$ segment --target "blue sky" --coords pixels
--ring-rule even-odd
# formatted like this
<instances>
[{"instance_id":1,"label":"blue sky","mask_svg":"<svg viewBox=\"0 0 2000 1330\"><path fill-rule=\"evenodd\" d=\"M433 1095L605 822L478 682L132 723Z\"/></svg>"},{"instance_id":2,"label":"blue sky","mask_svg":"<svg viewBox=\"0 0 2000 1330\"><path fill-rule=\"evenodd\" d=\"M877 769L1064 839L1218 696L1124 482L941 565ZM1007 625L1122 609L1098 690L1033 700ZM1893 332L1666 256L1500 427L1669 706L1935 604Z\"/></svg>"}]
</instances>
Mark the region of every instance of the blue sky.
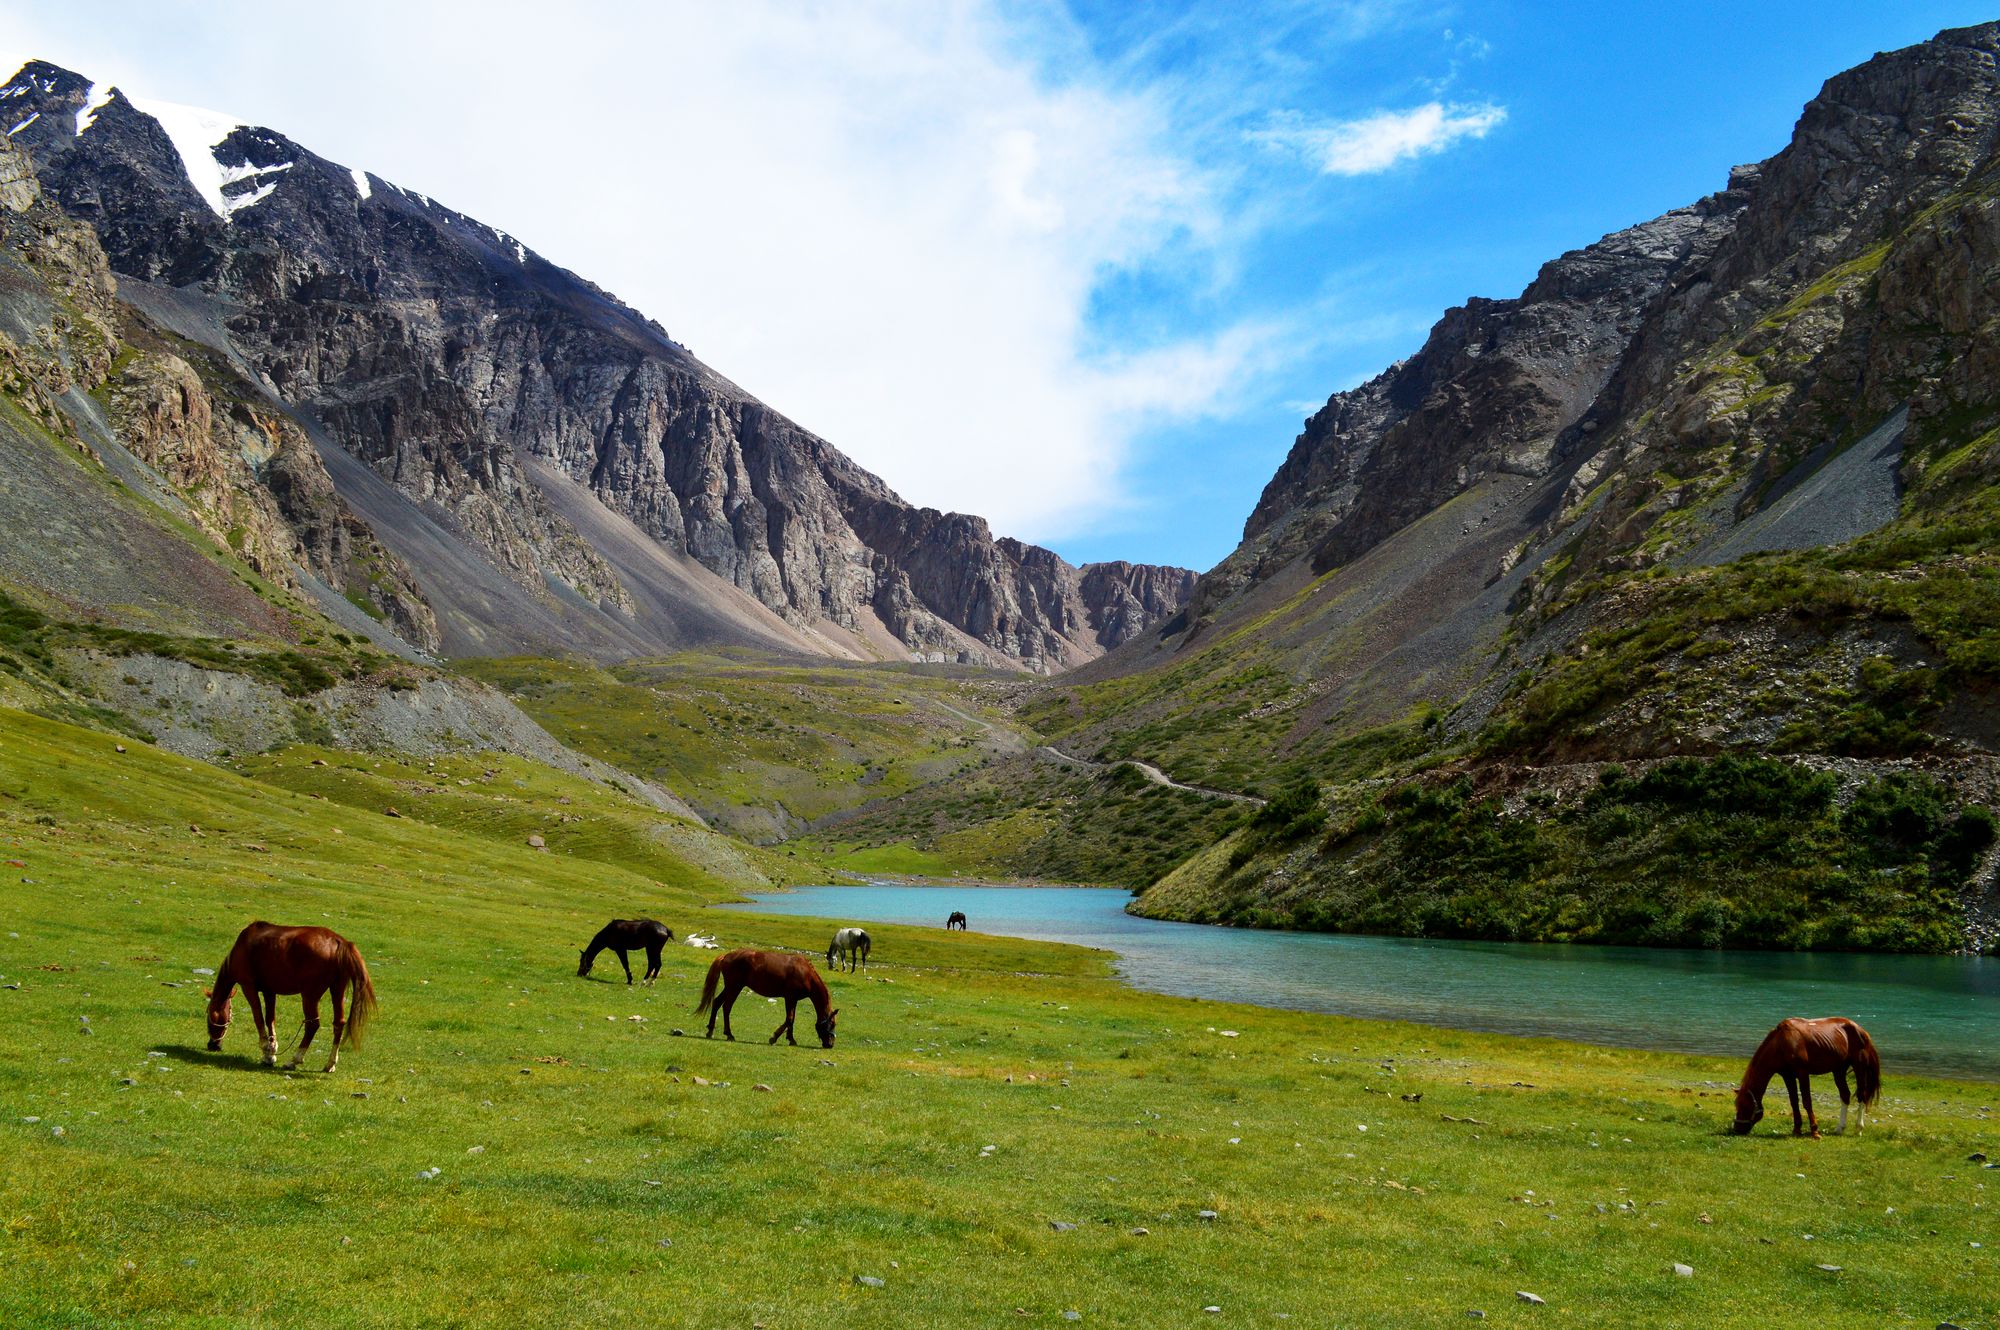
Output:
<instances>
[{"instance_id":1,"label":"blue sky","mask_svg":"<svg viewBox=\"0 0 2000 1330\"><path fill-rule=\"evenodd\" d=\"M1414 351L1442 310L1471 296L1516 295L1546 259L1719 189L1730 165L1771 155L1824 79L1871 56L1992 15L1964 3L1581 3L1249 0L1226 4L1122 4L1101 0L674 0L566 5L490 0L472 25L456 6L349 0L334 23L319 6L210 0L200 6L0 0L0 60L41 56L138 95L210 108L281 130L322 155L417 190L501 228L651 314L713 366L876 471L912 501L989 516L998 532L1048 543L1074 561L1119 558L1209 567L1232 549L1256 497L1316 405Z\"/></svg>"}]
</instances>

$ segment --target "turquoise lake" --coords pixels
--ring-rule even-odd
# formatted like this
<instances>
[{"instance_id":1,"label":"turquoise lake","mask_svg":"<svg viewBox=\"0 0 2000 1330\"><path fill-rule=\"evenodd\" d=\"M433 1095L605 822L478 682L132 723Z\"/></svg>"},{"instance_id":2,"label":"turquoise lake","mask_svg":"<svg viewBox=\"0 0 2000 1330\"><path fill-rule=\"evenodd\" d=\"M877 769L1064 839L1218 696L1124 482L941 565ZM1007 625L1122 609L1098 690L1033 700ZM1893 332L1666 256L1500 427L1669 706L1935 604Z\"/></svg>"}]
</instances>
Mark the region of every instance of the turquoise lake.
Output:
<instances>
[{"instance_id":1,"label":"turquoise lake","mask_svg":"<svg viewBox=\"0 0 2000 1330\"><path fill-rule=\"evenodd\" d=\"M812 887L764 894L737 909L848 922L942 925L950 910L964 910L974 931L1083 945L1113 952L1120 976L1138 988L1180 996L1589 1042L1747 1057L1763 1034L1785 1016L1847 1015L1871 1031L1891 1077L1898 1069L2000 1082L2000 962L1990 958L1705 951L1440 941L1245 930L1147 920L1123 912L1130 894L1118 889L873 885ZM894 961L893 952L877 947L876 960Z\"/></svg>"}]
</instances>

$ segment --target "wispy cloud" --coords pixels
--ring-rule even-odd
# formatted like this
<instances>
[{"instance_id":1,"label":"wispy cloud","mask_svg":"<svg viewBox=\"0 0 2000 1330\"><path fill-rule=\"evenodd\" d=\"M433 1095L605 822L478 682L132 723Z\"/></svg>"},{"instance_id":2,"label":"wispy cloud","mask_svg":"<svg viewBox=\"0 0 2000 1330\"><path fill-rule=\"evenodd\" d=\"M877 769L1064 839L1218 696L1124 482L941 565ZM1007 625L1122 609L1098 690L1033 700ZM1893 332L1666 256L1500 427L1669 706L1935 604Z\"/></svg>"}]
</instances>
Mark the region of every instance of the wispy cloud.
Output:
<instances>
[{"instance_id":1,"label":"wispy cloud","mask_svg":"<svg viewBox=\"0 0 2000 1330\"><path fill-rule=\"evenodd\" d=\"M1257 138L1298 152L1326 175L1359 176L1382 172L1411 159L1442 151L1462 139L1481 139L1506 120L1505 108L1495 105L1466 106L1435 101L1407 110L1378 112L1364 117L1321 126L1285 125L1261 132Z\"/></svg>"}]
</instances>

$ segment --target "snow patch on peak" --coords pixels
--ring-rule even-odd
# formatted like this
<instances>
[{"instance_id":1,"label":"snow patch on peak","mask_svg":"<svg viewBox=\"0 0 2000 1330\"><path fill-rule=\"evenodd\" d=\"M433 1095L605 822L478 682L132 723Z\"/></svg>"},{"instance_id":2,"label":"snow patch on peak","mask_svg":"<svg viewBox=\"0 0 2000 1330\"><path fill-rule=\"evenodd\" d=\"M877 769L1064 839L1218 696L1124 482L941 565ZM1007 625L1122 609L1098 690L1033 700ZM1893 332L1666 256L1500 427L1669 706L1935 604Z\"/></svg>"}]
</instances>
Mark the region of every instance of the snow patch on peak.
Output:
<instances>
[{"instance_id":1,"label":"snow patch on peak","mask_svg":"<svg viewBox=\"0 0 2000 1330\"><path fill-rule=\"evenodd\" d=\"M222 166L223 186L227 186L246 180L253 182L253 188L248 192L225 193L223 197L223 216L229 217L264 200L275 190L277 182L271 178L290 170L296 163L288 162L274 166L261 168L249 165Z\"/></svg>"},{"instance_id":2,"label":"snow patch on peak","mask_svg":"<svg viewBox=\"0 0 2000 1330\"><path fill-rule=\"evenodd\" d=\"M154 119L168 135L182 161L185 172L196 190L218 216L227 218L229 210L222 191L225 182L224 169L215 157L213 149L244 123L231 117L199 108L148 99L128 99L134 107Z\"/></svg>"},{"instance_id":3,"label":"snow patch on peak","mask_svg":"<svg viewBox=\"0 0 2000 1330\"><path fill-rule=\"evenodd\" d=\"M357 168L350 168L350 174L360 199L367 200L372 195L372 188L368 174Z\"/></svg>"},{"instance_id":4,"label":"snow patch on peak","mask_svg":"<svg viewBox=\"0 0 2000 1330\"><path fill-rule=\"evenodd\" d=\"M87 92L85 105L76 112L76 135L80 136L93 124L99 110L108 103L117 90L113 86L103 83L93 83Z\"/></svg>"}]
</instances>

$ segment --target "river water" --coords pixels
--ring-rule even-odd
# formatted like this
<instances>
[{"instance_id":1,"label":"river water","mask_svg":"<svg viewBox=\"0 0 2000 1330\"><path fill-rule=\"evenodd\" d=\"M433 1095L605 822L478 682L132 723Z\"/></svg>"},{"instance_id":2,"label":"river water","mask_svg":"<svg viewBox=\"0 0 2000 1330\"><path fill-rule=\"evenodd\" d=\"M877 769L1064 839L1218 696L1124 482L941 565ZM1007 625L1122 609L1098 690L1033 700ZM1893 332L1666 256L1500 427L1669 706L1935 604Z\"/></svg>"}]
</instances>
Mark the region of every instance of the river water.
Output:
<instances>
[{"instance_id":1,"label":"river water","mask_svg":"<svg viewBox=\"0 0 2000 1330\"><path fill-rule=\"evenodd\" d=\"M811 887L760 895L742 909L847 922L941 925L950 910L964 910L974 931L1083 945L1116 953L1118 974L1136 987L1165 994L1608 1044L1743 1056L1785 1015L1847 1015L1867 1028L1891 1068L2000 1082L2000 958L1686 950L1440 941L1234 929L1149 920L1125 914L1129 893L1119 889L876 885Z\"/></svg>"}]
</instances>

